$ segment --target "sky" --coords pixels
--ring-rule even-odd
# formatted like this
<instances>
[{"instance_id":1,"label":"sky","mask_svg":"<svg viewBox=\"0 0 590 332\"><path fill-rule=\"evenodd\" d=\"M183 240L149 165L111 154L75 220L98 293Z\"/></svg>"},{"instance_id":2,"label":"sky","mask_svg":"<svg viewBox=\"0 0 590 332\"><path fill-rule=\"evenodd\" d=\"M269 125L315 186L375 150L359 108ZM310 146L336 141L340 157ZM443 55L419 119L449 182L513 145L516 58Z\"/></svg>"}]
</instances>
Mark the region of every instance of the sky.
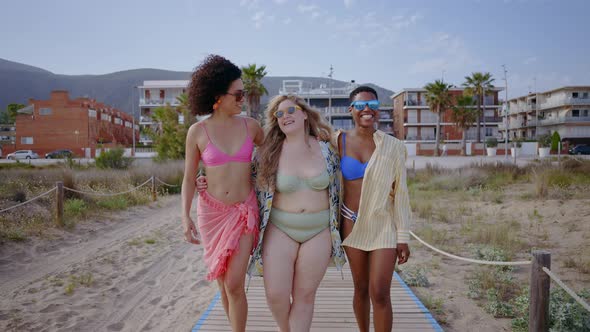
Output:
<instances>
[{"instance_id":1,"label":"sky","mask_svg":"<svg viewBox=\"0 0 590 332\"><path fill-rule=\"evenodd\" d=\"M58 74L102 74L137 68L154 68L179 71L191 71L210 53L222 55L241 66L253 63L266 66L269 76L310 76L327 77L332 66L334 79L376 84L397 92L404 88L420 87L437 79L459 86L465 81L464 77L478 71L490 72L495 79L494 85L505 87L503 64L507 69L508 94L510 98L534 91L543 91L566 85L590 85L590 0L420 0L408 1L386 0L365 1L361 0L223 0L207 1L185 0L103 0L99 1L79 0L44 1L20 0L4 2L0 5L4 14L0 24L0 58L36 66Z\"/></svg>"}]
</instances>

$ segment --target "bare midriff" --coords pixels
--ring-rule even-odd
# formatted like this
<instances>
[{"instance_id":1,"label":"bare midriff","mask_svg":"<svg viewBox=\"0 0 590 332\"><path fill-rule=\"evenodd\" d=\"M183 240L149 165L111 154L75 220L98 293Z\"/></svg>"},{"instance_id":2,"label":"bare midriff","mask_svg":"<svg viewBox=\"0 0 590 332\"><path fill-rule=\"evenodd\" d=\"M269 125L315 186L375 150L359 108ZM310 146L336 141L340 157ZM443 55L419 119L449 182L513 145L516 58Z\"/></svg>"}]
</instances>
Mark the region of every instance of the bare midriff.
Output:
<instances>
[{"instance_id":1,"label":"bare midriff","mask_svg":"<svg viewBox=\"0 0 590 332\"><path fill-rule=\"evenodd\" d=\"M323 211L330 208L329 201L328 190L314 191L316 190L300 190L289 193L283 193L275 192L273 199L273 207L274 207L285 212L296 213L313 213Z\"/></svg>"},{"instance_id":2,"label":"bare midriff","mask_svg":"<svg viewBox=\"0 0 590 332\"><path fill-rule=\"evenodd\" d=\"M344 195L343 196L343 203L350 209L355 212L358 212L360 205L360 199L362 188L363 178L352 180L343 180Z\"/></svg>"},{"instance_id":3,"label":"bare midriff","mask_svg":"<svg viewBox=\"0 0 590 332\"><path fill-rule=\"evenodd\" d=\"M251 176L251 164L243 162L229 162L223 165L206 167L207 185L207 191L210 195L228 205L242 202L247 199L252 187Z\"/></svg>"}]
</instances>

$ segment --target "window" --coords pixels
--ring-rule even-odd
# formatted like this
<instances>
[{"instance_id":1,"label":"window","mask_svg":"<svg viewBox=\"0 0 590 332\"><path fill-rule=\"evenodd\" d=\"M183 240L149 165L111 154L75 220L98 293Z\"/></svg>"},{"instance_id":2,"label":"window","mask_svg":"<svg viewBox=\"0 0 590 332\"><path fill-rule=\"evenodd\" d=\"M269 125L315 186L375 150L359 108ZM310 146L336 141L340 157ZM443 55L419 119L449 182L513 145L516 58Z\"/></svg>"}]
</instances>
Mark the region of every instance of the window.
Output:
<instances>
[{"instance_id":1,"label":"window","mask_svg":"<svg viewBox=\"0 0 590 332\"><path fill-rule=\"evenodd\" d=\"M581 114L582 117L588 117L589 115L589 110L583 110Z\"/></svg>"},{"instance_id":2,"label":"window","mask_svg":"<svg viewBox=\"0 0 590 332\"><path fill-rule=\"evenodd\" d=\"M490 127L486 127L485 137L489 137L494 135L494 131L492 130L495 128Z\"/></svg>"},{"instance_id":3,"label":"window","mask_svg":"<svg viewBox=\"0 0 590 332\"><path fill-rule=\"evenodd\" d=\"M51 115L52 113L52 112L51 108L40 108L39 110L39 114L42 115Z\"/></svg>"},{"instance_id":4,"label":"window","mask_svg":"<svg viewBox=\"0 0 590 332\"><path fill-rule=\"evenodd\" d=\"M589 95L589 93L587 92L583 92L582 97L584 99L588 99Z\"/></svg>"},{"instance_id":5,"label":"window","mask_svg":"<svg viewBox=\"0 0 590 332\"><path fill-rule=\"evenodd\" d=\"M27 145L33 144L33 137L21 137L21 144L29 144Z\"/></svg>"},{"instance_id":6,"label":"window","mask_svg":"<svg viewBox=\"0 0 590 332\"><path fill-rule=\"evenodd\" d=\"M572 94L572 98L578 98L579 93L577 92L573 92Z\"/></svg>"},{"instance_id":7,"label":"window","mask_svg":"<svg viewBox=\"0 0 590 332\"><path fill-rule=\"evenodd\" d=\"M579 117L580 115L580 111L578 110L572 110L572 116L575 117Z\"/></svg>"},{"instance_id":8,"label":"window","mask_svg":"<svg viewBox=\"0 0 590 332\"><path fill-rule=\"evenodd\" d=\"M91 117L95 118L97 117L97 113L96 110L90 109L88 111L88 116Z\"/></svg>"}]
</instances>

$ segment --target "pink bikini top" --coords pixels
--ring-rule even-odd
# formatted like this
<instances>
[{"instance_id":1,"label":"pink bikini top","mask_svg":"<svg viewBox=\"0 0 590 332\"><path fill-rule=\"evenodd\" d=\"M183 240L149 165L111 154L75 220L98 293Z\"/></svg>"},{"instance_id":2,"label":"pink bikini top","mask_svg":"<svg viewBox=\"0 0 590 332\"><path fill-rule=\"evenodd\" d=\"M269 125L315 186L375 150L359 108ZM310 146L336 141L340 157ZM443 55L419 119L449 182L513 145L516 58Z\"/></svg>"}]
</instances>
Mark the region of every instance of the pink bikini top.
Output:
<instances>
[{"instance_id":1,"label":"pink bikini top","mask_svg":"<svg viewBox=\"0 0 590 332\"><path fill-rule=\"evenodd\" d=\"M253 141L248 132L246 120L244 118L244 124L246 128L246 137L240 149L232 155L229 155L218 149L212 142L204 122L202 125L206 133L209 140L205 149L201 154L202 163L206 166L216 166L223 165L229 162L251 162L254 145Z\"/></svg>"}]
</instances>

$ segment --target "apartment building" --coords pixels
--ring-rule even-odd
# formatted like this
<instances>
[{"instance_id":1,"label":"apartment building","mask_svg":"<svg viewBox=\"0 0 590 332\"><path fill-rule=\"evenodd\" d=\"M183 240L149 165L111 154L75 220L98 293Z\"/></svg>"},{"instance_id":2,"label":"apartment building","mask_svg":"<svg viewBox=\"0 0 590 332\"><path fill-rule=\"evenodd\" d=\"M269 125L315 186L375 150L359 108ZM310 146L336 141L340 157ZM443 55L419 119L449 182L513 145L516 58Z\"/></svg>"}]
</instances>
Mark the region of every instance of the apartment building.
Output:
<instances>
[{"instance_id":1,"label":"apartment building","mask_svg":"<svg viewBox=\"0 0 590 332\"><path fill-rule=\"evenodd\" d=\"M174 106L179 106L178 98L181 94L185 93L189 83L189 80L151 80L149 81L144 81L142 85L137 87L139 92L139 108L140 112L139 116L140 136L139 141L140 145L149 145L153 143L152 139L143 132L143 128L148 128L156 129L160 125L152 119L154 109L167 105Z\"/></svg>"},{"instance_id":2,"label":"apartment building","mask_svg":"<svg viewBox=\"0 0 590 332\"><path fill-rule=\"evenodd\" d=\"M406 88L391 96L393 103L393 136L408 143L434 143L436 135L437 114L431 111L426 101L426 90L422 88ZM481 142L488 138L498 136L498 126L502 121L499 115L501 106L499 105L498 94L504 88L495 88L486 93L482 106L483 114L480 119ZM452 109L450 108L441 113L441 131L438 135L440 139L449 142L460 142L462 138L462 130L455 125L452 120ZM476 122L467 131L467 141L477 141L477 133ZM464 88L451 88L450 91L453 97L460 96L464 93Z\"/></svg>"},{"instance_id":3,"label":"apartment building","mask_svg":"<svg viewBox=\"0 0 590 332\"><path fill-rule=\"evenodd\" d=\"M14 151L16 147L16 129L15 124L0 124L0 158Z\"/></svg>"},{"instance_id":4,"label":"apartment building","mask_svg":"<svg viewBox=\"0 0 590 332\"><path fill-rule=\"evenodd\" d=\"M67 91L52 91L49 100L38 100L30 99L28 107L18 110L16 120L16 150L29 149L35 151L41 156L48 152L59 149L70 149L76 156L85 157L94 157L97 147L112 147L121 145L128 146L132 144L133 138L133 117L105 104L89 98L82 98L70 99ZM139 138L139 127L135 127L136 140Z\"/></svg>"},{"instance_id":5,"label":"apartment building","mask_svg":"<svg viewBox=\"0 0 590 332\"><path fill-rule=\"evenodd\" d=\"M517 138L535 139L540 135L557 131L563 141L572 144L590 144L590 86L566 86L543 92L530 93L526 95L508 100L508 108L507 123L500 124L499 129L503 139L507 133L510 140Z\"/></svg>"},{"instance_id":6,"label":"apartment building","mask_svg":"<svg viewBox=\"0 0 590 332\"><path fill-rule=\"evenodd\" d=\"M332 87L327 84L321 84L314 88L311 83L301 80L282 80L282 86L279 90L279 95L293 94L305 99L308 104L321 112L331 125L336 129L348 130L354 127L352 116L349 110L350 103L349 98L350 93L359 85L352 81L343 87ZM392 116L393 108L388 106L382 106L380 109L378 128L386 133L393 134L393 118Z\"/></svg>"}]
</instances>

